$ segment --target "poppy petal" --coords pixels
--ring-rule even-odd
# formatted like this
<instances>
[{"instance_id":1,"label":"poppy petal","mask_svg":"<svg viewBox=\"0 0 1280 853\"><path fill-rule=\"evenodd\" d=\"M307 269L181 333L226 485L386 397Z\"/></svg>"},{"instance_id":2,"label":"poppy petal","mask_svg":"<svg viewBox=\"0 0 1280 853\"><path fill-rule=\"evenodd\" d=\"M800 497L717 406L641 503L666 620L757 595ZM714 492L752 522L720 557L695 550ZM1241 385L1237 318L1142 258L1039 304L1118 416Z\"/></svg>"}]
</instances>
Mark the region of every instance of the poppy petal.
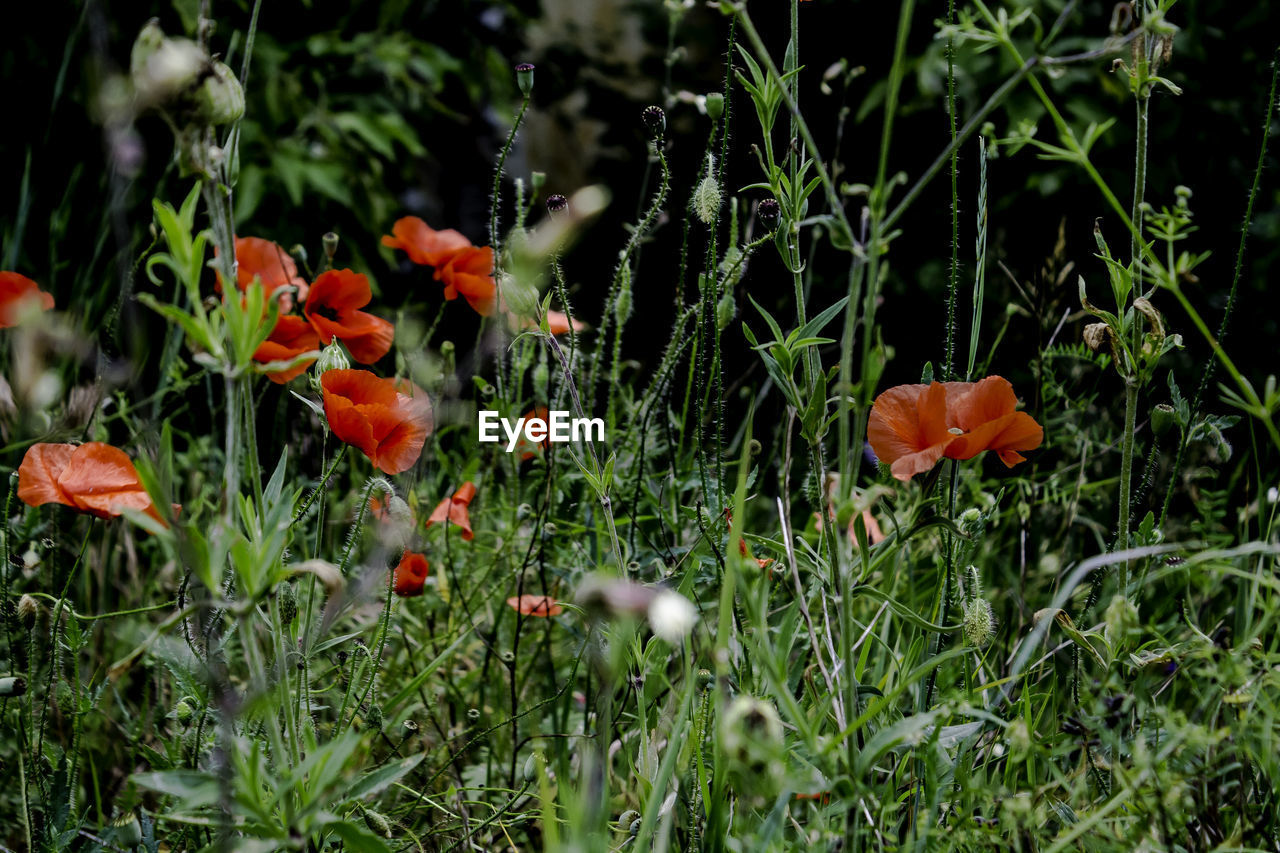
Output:
<instances>
[{"instance_id":1,"label":"poppy petal","mask_svg":"<svg viewBox=\"0 0 1280 853\"><path fill-rule=\"evenodd\" d=\"M51 294L41 291L36 282L16 272L0 272L0 328L12 327L20 321L28 303L37 304L43 312L54 308L54 300Z\"/></svg>"},{"instance_id":2,"label":"poppy petal","mask_svg":"<svg viewBox=\"0 0 1280 853\"><path fill-rule=\"evenodd\" d=\"M57 503L74 507L74 502L57 481L76 449L75 445L67 444L37 443L28 449L18 469L19 481L17 496L30 506L39 506L48 503Z\"/></svg>"},{"instance_id":3,"label":"poppy petal","mask_svg":"<svg viewBox=\"0 0 1280 853\"><path fill-rule=\"evenodd\" d=\"M351 354L353 359L362 364L373 364L388 353L394 340L394 325L388 321L362 311L352 313L344 331L337 334Z\"/></svg>"},{"instance_id":4,"label":"poppy petal","mask_svg":"<svg viewBox=\"0 0 1280 853\"><path fill-rule=\"evenodd\" d=\"M71 498L77 508L102 517L116 517L125 508L154 513L152 501L141 484L132 461L122 450L103 443L89 442L76 448L59 477L59 485Z\"/></svg>"},{"instance_id":5,"label":"poppy petal","mask_svg":"<svg viewBox=\"0 0 1280 853\"><path fill-rule=\"evenodd\" d=\"M392 236L382 236L382 245L404 251L415 264L437 267L448 261L454 252L471 246L470 241L458 231L451 229L439 231L433 229L420 217L411 216L398 219L392 226Z\"/></svg>"},{"instance_id":6,"label":"poppy petal","mask_svg":"<svg viewBox=\"0 0 1280 853\"><path fill-rule=\"evenodd\" d=\"M549 596L525 594L507 599L507 605L523 615L529 616L550 617L557 616L563 612L563 607L557 603L555 599Z\"/></svg>"},{"instance_id":7,"label":"poppy petal","mask_svg":"<svg viewBox=\"0 0 1280 853\"><path fill-rule=\"evenodd\" d=\"M393 580L393 590L395 594L404 597L416 597L422 594L425 582L429 572L429 564L424 555L414 552L406 551L394 571Z\"/></svg>"},{"instance_id":8,"label":"poppy petal","mask_svg":"<svg viewBox=\"0 0 1280 853\"><path fill-rule=\"evenodd\" d=\"M929 385L905 385L893 387L881 393L874 402L868 424L867 437L878 459L889 466L893 477L904 481L933 467L942 456L945 449L955 438L947 429L947 390L940 382Z\"/></svg>"}]
</instances>

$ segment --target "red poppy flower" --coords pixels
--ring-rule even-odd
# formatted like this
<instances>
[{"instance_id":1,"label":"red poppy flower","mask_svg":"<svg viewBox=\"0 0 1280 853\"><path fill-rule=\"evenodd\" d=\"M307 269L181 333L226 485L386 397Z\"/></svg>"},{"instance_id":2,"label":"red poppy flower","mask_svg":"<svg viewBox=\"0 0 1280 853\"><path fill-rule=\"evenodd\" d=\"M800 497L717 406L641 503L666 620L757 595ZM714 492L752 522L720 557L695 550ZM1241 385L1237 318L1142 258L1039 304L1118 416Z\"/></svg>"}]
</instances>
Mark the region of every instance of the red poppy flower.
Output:
<instances>
[{"instance_id":1,"label":"red poppy flower","mask_svg":"<svg viewBox=\"0 0 1280 853\"><path fill-rule=\"evenodd\" d=\"M54 300L51 294L41 291L36 282L16 272L0 272L0 328L10 328L18 323L28 302L39 305L42 310L46 311L54 308Z\"/></svg>"},{"instance_id":2,"label":"red poppy flower","mask_svg":"<svg viewBox=\"0 0 1280 853\"><path fill-rule=\"evenodd\" d=\"M260 345L253 355L253 359L260 363L268 363L274 361L289 361L309 351L318 350L320 346L319 337L310 324L304 318L293 315L281 315L268 339ZM308 369L315 359L309 359L289 369L266 373L267 378L278 384L285 384Z\"/></svg>"},{"instance_id":3,"label":"red poppy flower","mask_svg":"<svg viewBox=\"0 0 1280 853\"><path fill-rule=\"evenodd\" d=\"M38 443L29 448L19 468L18 497L30 506L39 506L48 503L59 503L102 518L117 517L125 508L141 511L161 521L149 496L141 484L136 469L126 453L105 443L92 442L81 445Z\"/></svg>"},{"instance_id":4,"label":"red poppy flower","mask_svg":"<svg viewBox=\"0 0 1280 853\"><path fill-rule=\"evenodd\" d=\"M445 284L444 293L446 300L454 300L460 293L472 308L483 316L492 316L496 310L497 300L497 290L493 275L493 250L489 247L468 247L454 253L446 263L436 269L434 277Z\"/></svg>"},{"instance_id":5,"label":"red poppy flower","mask_svg":"<svg viewBox=\"0 0 1280 853\"><path fill-rule=\"evenodd\" d=\"M553 335L560 335L567 334L571 329L575 332L582 332L586 327L586 323L573 318L572 325L568 316L564 312L549 310L547 314L548 331ZM536 329L540 328L538 322L530 317L518 317L514 314L510 314L512 328Z\"/></svg>"},{"instance_id":6,"label":"red poppy flower","mask_svg":"<svg viewBox=\"0 0 1280 853\"><path fill-rule=\"evenodd\" d=\"M324 344L330 344L335 336L344 343L355 360L364 364L372 364L384 356L390 349L395 334L392 323L358 309L368 304L372 297L368 277L347 269L327 271L319 276L311 288L303 311Z\"/></svg>"},{"instance_id":7,"label":"red poppy flower","mask_svg":"<svg viewBox=\"0 0 1280 853\"><path fill-rule=\"evenodd\" d=\"M1037 448L1043 440L1043 430L1029 415L1015 411L1016 397L1010 384L1002 377L992 376L975 383L954 382L896 386L885 391L874 401L868 425L868 439L879 460L889 465L894 477L904 481L931 468L944 456L954 459L970 459L987 450L994 450L1008 467L1025 460L1017 451Z\"/></svg>"},{"instance_id":8,"label":"red poppy flower","mask_svg":"<svg viewBox=\"0 0 1280 853\"><path fill-rule=\"evenodd\" d=\"M462 528L462 538L466 541L471 541L474 537L469 516L469 505L476 493L476 487L473 483L468 481L456 490L451 497L440 502L424 526L428 528L435 523L451 523Z\"/></svg>"},{"instance_id":9,"label":"red poppy flower","mask_svg":"<svg viewBox=\"0 0 1280 853\"><path fill-rule=\"evenodd\" d=\"M508 606L525 616L553 617L559 615L563 612L563 608L551 596L527 594L507 599Z\"/></svg>"},{"instance_id":10,"label":"red poppy flower","mask_svg":"<svg viewBox=\"0 0 1280 853\"><path fill-rule=\"evenodd\" d=\"M957 437L947 429L947 389L943 384L934 382L930 385L901 385L886 390L874 400L867 431L868 440L880 461L890 465L892 476L905 482L916 474L930 470L942 457L947 445Z\"/></svg>"},{"instance_id":11,"label":"red poppy flower","mask_svg":"<svg viewBox=\"0 0 1280 853\"><path fill-rule=\"evenodd\" d=\"M420 596L423 592L425 581L428 575L429 564L424 555L414 552L406 551L394 571L393 590L395 594L404 597L413 597Z\"/></svg>"},{"instance_id":12,"label":"red poppy flower","mask_svg":"<svg viewBox=\"0 0 1280 853\"><path fill-rule=\"evenodd\" d=\"M1029 414L1015 411L1017 399L1010 383L1002 377L990 376L976 383L948 383L962 388L948 388L949 425L963 432L946 449L947 458L968 459L988 450L994 451L1008 468L1026 459L1018 451L1036 449L1043 442L1043 429Z\"/></svg>"},{"instance_id":13,"label":"red poppy flower","mask_svg":"<svg viewBox=\"0 0 1280 853\"><path fill-rule=\"evenodd\" d=\"M268 296L281 286L293 286L297 288L297 300L305 300L308 295L308 285L298 273L296 264L291 256L279 245L269 240L255 237L243 237L235 239L235 250L237 265L237 287L244 292L256 276L260 279L265 292ZM280 297L279 307L280 313L287 313L293 309L294 295L286 293ZM222 285L220 275L215 284L220 294Z\"/></svg>"},{"instance_id":14,"label":"red poppy flower","mask_svg":"<svg viewBox=\"0 0 1280 853\"><path fill-rule=\"evenodd\" d=\"M537 450L549 448L550 442L549 436L535 444L526 439L522 429L512 452L520 452L520 460L524 461L535 457ZM539 406L521 416L525 422L535 418L549 423L549 410L545 407Z\"/></svg>"},{"instance_id":15,"label":"red poppy flower","mask_svg":"<svg viewBox=\"0 0 1280 853\"><path fill-rule=\"evenodd\" d=\"M418 216L408 216L395 221L392 230L393 236L382 236L382 245L404 251L415 264L437 267L443 266L455 252L472 246L470 241L458 231L451 229L436 231Z\"/></svg>"},{"instance_id":16,"label":"red poppy flower","mask_svg":"<svg viewBox=\"0 0 1280 853\"><path fill-rule=\"evenodd\" d=\"M397 474L410 468L417 462L426 439L433 429L431 404L425 392L403 383L399 384L362 370L329 370L320 375L324 409L330 427L339 439L360 449L378 469L388 474Z\"/></svg>"}]
</instances>

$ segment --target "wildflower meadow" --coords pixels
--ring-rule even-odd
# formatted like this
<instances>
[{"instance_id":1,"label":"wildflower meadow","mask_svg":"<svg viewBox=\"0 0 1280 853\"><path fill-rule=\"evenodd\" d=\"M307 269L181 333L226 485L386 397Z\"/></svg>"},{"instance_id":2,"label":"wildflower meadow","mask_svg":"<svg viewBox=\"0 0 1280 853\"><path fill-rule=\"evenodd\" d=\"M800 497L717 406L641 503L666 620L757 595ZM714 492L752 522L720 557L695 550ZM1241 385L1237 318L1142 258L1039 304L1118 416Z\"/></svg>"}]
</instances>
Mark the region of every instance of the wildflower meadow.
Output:
<instances>
[{"instance_id":1,"label":"wildflower meadow","mask_svg":"<svg viewBox=\"0 0 1280 853\"><path fill-rule=\"evenodd\" d=\"M1280 393L1276 378L1280 189L1276 176L1280 9L1210 0L899 0L358 0L65 0L8 34L0 65L9 116L0 147L0 463L7 474L0 552L0 851L939 851L1279 851L1280 842Z\"/></svg>"}]
</instances>

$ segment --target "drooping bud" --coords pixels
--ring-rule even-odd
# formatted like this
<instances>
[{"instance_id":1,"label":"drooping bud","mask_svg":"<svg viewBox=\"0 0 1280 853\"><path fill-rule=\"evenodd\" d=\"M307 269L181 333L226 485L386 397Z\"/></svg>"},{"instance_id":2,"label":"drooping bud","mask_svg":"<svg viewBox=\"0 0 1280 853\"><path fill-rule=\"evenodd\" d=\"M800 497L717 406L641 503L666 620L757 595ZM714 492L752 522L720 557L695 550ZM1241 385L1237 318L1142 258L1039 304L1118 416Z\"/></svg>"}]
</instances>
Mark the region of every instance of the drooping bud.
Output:
<instances>
[{"instance_id":1,"label":"drooping bud","mask_svg":"<svg viewBox=\"0 0 1280 853\"><path fill-rule=\"evenodd\" d=\"M720 186L713 174L715 165L712 158L708 156L707 167L707 173L699 183L693 194L693 209L699 220L708 225L713 224L720 207L722 198Z\"/></svg>"},{"instance_id":2,"label":"drooping bud","mask_svg":"<svg viewBox=\"0 0 1280 853\"><path fill-rule=\"evenodd\" d=\"M1167 403L1163 403L1155 405L1151 412L1151 426L1153 433L1157 436L1164 436L1177 422L1177 413L1173 406Z\"/></svg>"},{"instance_id":3,"label":"drooping bud","mask_svg":"<svg viewBox=\"0 0 1280 853\"><path fill-rule=\"evenodd\" d=\"M717 328L722 331L732 322L736 313L736 303L734 297L731 292L726 292L720 299L717 304L716 311L716 316Z\"/></svg>"},{"instance_id":4,"label":"drooping bud","mask_svg":"<svg viewBox=\"0 0 1280 853\"><path fill-rule=\"evenodd\" d=\"M713 92L706 95L705 102L707 114L711 117L713 121L717 121L724 115L725 101L723 94L719 92Z\"/></svg>"},{"instance_id":5,"label":"drooping bud","mask_svg":"<svg viewBox=\"0 0 1280 853\"><path fill-rule=\"evenodd\" d=\"M40 603L32 596L24 594L18 599L17 612L19 618L25 625L30 626L34 621L40 610Z\"/></svg>"},{"instance_id":6,"label":"drooping bud","mask_svg":"<svg viewBox=\"0 0 1280 853\"><path fill-rule=\"evenodd\" d=\"M773 231L778 227L780 219L781 210L779 202L773 198L768 198L761 201L757 208L757 216L762 226L768 231Z\"/></svg>"},{"instance_id":7,"label":"drooping bud","mask_svg":"<svg viewBox=\"0 0 1280 853\"><path fill-rule=\"evenodd\" d=\"M665 114L662 108L656 105L652 105L645 108L642 113L642 120L652 139L656 141L661 139L665 132L666 123Z\"/></svg>"},{"instance_id":8,"label":"drooping bud","mask_svg":"<svg viewBox=\"0 0 1280 853\"><path fill-rule=\"evenodd\" d=\"M521 92L526 98L530 96L534 83L534 76L535 66L530 63L519 63L515 67L517 82Z\"/></svg>"},{"instance_id":9,"label":"drooping bud","mask_svg":"<svg viewBox=\"0 0 1280 853\"><path fill-rule=\"evenodd\" d=\"M965 603L963 607L963 631L966 642L970 645L980 648L985 646L994 637L995 627L995 621L991 606L985 599L978 598Z\"/></svg>"},{"instance_id":10,"label":"drooping bud","mask_svg":"<svg viewBox=\"0 0 1280 853\"><path fill-rule=\"evenodd\" d=\"M201 83L194 96L197 118L210 125L225 125L233 122L244 116L245 100L242 86L229 67L218 61L212 61L208 67L210 73L204 75Z\"/></svg>"}]
</instances>

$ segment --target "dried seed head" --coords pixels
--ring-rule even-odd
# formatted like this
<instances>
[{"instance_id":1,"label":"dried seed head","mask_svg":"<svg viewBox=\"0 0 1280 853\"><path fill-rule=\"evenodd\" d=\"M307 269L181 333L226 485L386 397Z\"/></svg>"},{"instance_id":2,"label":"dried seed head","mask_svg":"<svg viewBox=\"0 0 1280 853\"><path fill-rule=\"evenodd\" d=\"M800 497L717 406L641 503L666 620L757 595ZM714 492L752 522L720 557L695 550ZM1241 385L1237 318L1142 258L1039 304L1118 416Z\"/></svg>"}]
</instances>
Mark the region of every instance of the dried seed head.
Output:
<instances>
[{"instance_id":1,"label":"dried seed head","mask_svg":"<svg viewBox=\"0 0 1280 853\"><path fill-rule=\"evenodd\" d=\"M517 83L522 93L525 97L529 96L532 90L534 83L534 76L535 66L530 63L521 63L516 65L514 69L516 73Z\"/></svg>"},{"instance_id":2,"label":"dried seed head","mask_svg":"<svg viewBox=\"0 0 1280 853\"><path fill-rule=\"evenodd\" d=\"M661 139L664 135L666 124L665 113L661 107L652 105L645 108L642 113L642 120L652 139L656 141Z\"/></svg>"},{"instance_id":3,"label":"dried seed head","mask_svg":"<svg viewBox=\"0 0 1280 853\"><path fill-rule=\"evenodd\" d=\"M761 201L757 208L757 215L761 224L766 230L771 231L775 230L779 225L781 209L778 201L773 198L768 198Z\"/></svg>"},{"instance_id":4,"label":"dried seed head","mask_svg":"<svg viewBox=\"0 0 1280 853\"><path fill-rule=\"evenodd\" d=\"M115 841L127 848L133 848L141 844L143 840L143 833L137 816L131 811L118 816L111 821L111 826L115 833Z\"/></svg>"},{"instance_id":5,"label":"dried seed head","mask_svg":"<svg viewBox=\"0 0 1280 853\"><path fill-rule=\"evenodd\" d=\"M339 235L332 231L328 231L322 237L322 244L327 259L331 262L333 259L340 241Z\"/></svg>"},{"instance_id":6,"label":"dried seed head","mask_svg":"<svg viewBox=\"0 0 1280 853\"><path fill-rule=\"evenodd\" d=\"M1107 344L1110 334L1110 327L1105 323L1094 323L1086 326L1084 330L1083 337L1085 344L1093 351L1099 351L1103 346Z\"/></svg>"}]
</instances>

